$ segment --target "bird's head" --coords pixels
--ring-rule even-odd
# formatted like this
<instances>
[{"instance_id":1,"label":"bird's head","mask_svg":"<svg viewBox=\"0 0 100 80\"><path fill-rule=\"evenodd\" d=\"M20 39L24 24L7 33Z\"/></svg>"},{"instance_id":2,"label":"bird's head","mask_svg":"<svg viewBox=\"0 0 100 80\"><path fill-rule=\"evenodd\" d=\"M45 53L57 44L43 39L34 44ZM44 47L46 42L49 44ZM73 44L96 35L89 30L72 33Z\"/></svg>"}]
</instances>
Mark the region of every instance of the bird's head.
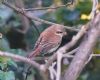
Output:
<instances>
[{"instance_id":1,"label":"bird's head","mask_svg":"<svg viewBox=\"0 0 100 80\"><path fill-rule=\"evenodd\" d=\"M67 33L64 26L63 25L55 24L49 27L41 33L43 34L41 35L49 35L49 37L53 37L51 36L56 35L62 37L66 35L67 35Z\"/></svg>"},{"instance_id":2,"label":"bird's head","mask_svg":"<svg viewBox=\"0 0 100 80\"><path fill-rule=\"evenodd\" d=\"M56 24L55 27L55 34L61 36L62 37L68 34L67 33L65 30L65 27L61 25Z\"/></svg>"}]
</instances>

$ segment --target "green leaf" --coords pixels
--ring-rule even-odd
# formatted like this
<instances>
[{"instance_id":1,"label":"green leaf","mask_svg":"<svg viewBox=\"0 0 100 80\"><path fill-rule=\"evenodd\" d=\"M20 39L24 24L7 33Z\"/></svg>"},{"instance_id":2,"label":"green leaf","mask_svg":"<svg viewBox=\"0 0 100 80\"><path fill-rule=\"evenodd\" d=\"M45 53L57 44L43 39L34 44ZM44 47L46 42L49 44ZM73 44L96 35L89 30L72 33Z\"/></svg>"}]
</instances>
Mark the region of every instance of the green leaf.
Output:
<instances>
[{"instance_id":1,"label":"green leaf","mask_svg":"<svg viewBox=\"0 0 100 80\"><path fill-rule=\"evenodd\" d=\"M6 66L5 64L1 63L0 64L0 68L3 70Z\"/></svg>"},{"instance_id":2,"label":"green leaf","mask_svg":"<svg viewBox=\"0 0 100 80\"><path fill-rule=\"evenodd\" d=\"M9 60L8 61L8 65L11 65L17 68L18 67L16 63L11 59Z\"/></svg>"},{"instance_id":3,"label":"green leaf","mask_svg":"<svg viewBox=\"0 0 100 80\"><path fill-rule=\"evenodd\" d=\"M13 71L11 71L3 73L5 74L5 79L3 80L15 80L15 76Z\"/></svg>"},{"instance_id":4,"label":"green leaf","mask_svg":"<svg viewBox=\"0 0 100 80\"><path fill-rule=\"evenodd\" d=\"M0 70L0 80L3 80L4 78L4 73L3 75L4 72Z\"/></svg>"},{"instance_id":5,"label":"green leaf","mask_svg":"<svg viewBox=\"0 0 100 80\"><path fill-rule=\"evenodd\" d=\"M5 51L9 50L10 49L9 44L5 38L1 38L3 39L0 39L0 50Z\"/></svg>"},{"instance_id":6,"label":"green leaf","mask_svg":"<svg viewBox=\"0 0 100 80\"><path fill-rule=\"evenodd\" d=\"M11 71L7 72L0 71L0 80L15 80L15 77L14 72Z\"/></svg>"},{"instance_id":7,"label":"green leaf","mask_svg":"<svg viewBox=\"0 0 100 80\"><path fill-rule=\"evenodd\" d=\"M7 61L11 58L3 57L0 56L0 67L2 70L6 68L7 68Z\"/></svg>"}]
</instances>

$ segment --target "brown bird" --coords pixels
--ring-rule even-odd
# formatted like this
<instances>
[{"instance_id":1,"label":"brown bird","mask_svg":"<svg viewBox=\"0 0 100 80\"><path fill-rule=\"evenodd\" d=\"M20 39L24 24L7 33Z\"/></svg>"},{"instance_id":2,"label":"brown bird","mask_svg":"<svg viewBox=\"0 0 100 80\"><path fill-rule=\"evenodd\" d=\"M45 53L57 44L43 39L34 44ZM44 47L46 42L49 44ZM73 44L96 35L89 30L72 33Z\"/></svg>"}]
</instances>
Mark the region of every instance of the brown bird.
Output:
<instances>
[{"instance_id":1,"label":"brown bird","mask_svg":"<svg viewBox=\"0 0 100 80\"><path fill-rule=\"evenodd\" d=\"M54 52L59 46L61 44L62 38L65 34L66 36L66 33L65 28L61 25L55 24L51 26L44 30L40 35L40 36L37 41L34 48L34 52L33 50L28 56L28 58L32 58L38 55L44 53L42 54L50 53Z\"/></svg>"}]
</instances>

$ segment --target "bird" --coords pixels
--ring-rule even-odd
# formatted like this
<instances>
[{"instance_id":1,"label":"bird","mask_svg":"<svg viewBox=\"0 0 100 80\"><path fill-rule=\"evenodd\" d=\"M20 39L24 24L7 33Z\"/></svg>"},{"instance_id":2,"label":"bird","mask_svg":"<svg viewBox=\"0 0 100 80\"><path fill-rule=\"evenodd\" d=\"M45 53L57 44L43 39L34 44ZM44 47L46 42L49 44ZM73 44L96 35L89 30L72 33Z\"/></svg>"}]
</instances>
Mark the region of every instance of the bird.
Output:
<instances>
[{"instance_id":1,"label":"bird","mask_svg":"<svg viewBox=\"0 0 100 80\"><path fill-rule=\"evenodd\" d=\"M52 25L43 31L40 35L38 39L35 44L34 49L30 54L29 52L29 56L28 54L27 58L31 58L30 59L38 55L43 54L51 53L57 50L57 49L60 45L62 41L62 39L66 34L67 36L67 33L64 26L63 25L55 24L53 25Z\"/></svg>"}]
</instances>

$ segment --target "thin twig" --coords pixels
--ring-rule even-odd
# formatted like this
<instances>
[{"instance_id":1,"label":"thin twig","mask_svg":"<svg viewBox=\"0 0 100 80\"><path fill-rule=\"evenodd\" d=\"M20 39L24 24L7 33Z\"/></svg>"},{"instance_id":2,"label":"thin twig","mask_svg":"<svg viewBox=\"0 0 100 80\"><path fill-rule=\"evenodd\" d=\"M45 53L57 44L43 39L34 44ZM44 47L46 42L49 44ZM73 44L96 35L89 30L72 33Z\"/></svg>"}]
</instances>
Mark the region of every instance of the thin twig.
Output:
<instances>
[{"instance_id":1,"label":"thin twig","mask_svg":"<svg viewBox=\"0 0 100 80\"><path fill-rule=\"evenodd\" d=\"M100 57L100 54L91 54L91 56L96 57Z\"/></svg>"},{"instance_id":2,"label":"thin twig","mask_svg":"<svg viewBox=\"0 0 100 80\"><path fill-rule=\"evenodd\" d=\"M89 63L93 56L91 54L93 54L93 52L91 52L91 53L88 59L85 63L85 65Z\"/></svg>"},{"instance_id":3,"label":"thin twig","mask_svg":"<svg viewBox=\"0 0 100 80\"><path fill-rule=\"evenodd\" d=\"M33 20L47 24L53 25L58 23L55 23L45 20L39 18L35 16L31 16L29 13L24 11L24 10L14 6L15 5L12 5L7 2L3 2L3 4L16 11L22 14L28 18L28 19ZM64 26L65 28L72 31L76 31L76 32L80 30L72 27Z\"/></svg>"},{"instance_id":4,"label":"thin twig","mask_svg":"<svg viewBox=\"0 0 100 80\"><path fill-rule=\"evenodd\" d=\"M64 5L61 5L53 7L46 7L38 8L34 8L22 9L26 11L31 11L40 10L53 9L55 9L68 6L74 3L72 2L70 2Z\"/></svg>"},{"instance_id":5,"label":"thin twig","mask_svg":"<svg viewBox=\"0 0 100 80\"><path fill-rule=\"evenodd\" d=\"M75 48L75 49L65 54L63 54L63 57L73 57L72 54L76 52L78 49L79 48Z\"/></svg>"}]
</instances>

